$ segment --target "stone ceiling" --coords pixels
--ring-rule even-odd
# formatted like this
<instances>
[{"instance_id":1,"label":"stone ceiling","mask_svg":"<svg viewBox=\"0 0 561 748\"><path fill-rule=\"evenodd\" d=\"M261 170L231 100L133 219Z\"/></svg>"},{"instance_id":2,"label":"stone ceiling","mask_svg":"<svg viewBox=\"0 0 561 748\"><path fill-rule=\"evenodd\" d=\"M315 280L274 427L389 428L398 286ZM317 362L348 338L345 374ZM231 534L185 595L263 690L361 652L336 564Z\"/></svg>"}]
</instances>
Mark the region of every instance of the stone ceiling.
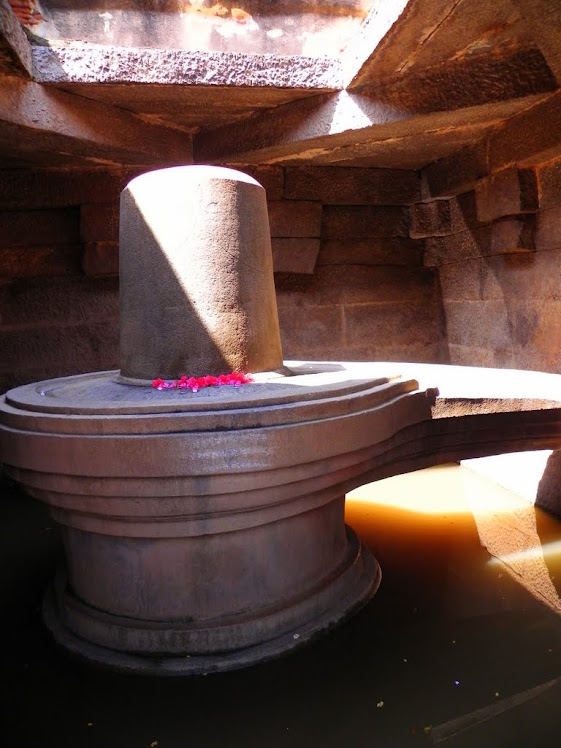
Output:
<instances>
[{"instance_id":1,"label":"stone ceiling","mask_svg":"<svg viewBox=\"0 0 561 748\"><path fill-rule=\"evenodd\" d=\"M121 165L144 166L194 162L241 164L259 163L417 168L502 131L509 122L527 121L545 132L532 133L533 149L522 148L521 158L531 159L537 152L561 147L561 3L544 0L381 0L356 5L370 11L338 54L314 55L143 47L113 45L41 36L38 14L46 11L34 0L0 0L0 167L86 167Z\"/></svg>"}]
</instances>

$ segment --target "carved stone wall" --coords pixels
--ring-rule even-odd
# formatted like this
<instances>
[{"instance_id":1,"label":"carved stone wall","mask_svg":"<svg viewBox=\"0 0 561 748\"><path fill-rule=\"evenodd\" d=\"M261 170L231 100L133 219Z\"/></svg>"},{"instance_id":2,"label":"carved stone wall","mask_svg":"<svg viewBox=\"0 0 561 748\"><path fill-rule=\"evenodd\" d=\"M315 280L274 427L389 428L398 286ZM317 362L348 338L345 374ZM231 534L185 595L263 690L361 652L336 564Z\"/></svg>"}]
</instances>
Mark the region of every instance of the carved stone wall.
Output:
<instances>
[{"instance_id":1,"label":"carved stone wall","mask_svg":"<svg viewBox=\"0 0 561 748\"><path fill-rule=\"evenodd\" d=\"M267 192L284 358L367 360L447 361L447 352L437 270L422 265L423 240L409 238L409 205L420 198L420 181L417 172L401 170L323 167L294 168L272 166L247 168ZM118 209L120 189L137 173L131 170L94 171L38 170L3 170L0 185L0 390L46 377L118 367Z\"/></svg>"},{"instance_id":2,"label":"carved stone wall","mask_svg":"<svg viewBox=\"0 0 561 748\"><path fill-rule=\"evenodd\" d=\"M411 236L425 239L425 267L439 269L451 364L522 368L561 372L561 276L558 271L561 260L561 158L557 149L520 163L500 163L497 168L490 157L494 153L481 144L429 166L423 172L425 199L411 208Z\"/></svg>"}]
</instances>

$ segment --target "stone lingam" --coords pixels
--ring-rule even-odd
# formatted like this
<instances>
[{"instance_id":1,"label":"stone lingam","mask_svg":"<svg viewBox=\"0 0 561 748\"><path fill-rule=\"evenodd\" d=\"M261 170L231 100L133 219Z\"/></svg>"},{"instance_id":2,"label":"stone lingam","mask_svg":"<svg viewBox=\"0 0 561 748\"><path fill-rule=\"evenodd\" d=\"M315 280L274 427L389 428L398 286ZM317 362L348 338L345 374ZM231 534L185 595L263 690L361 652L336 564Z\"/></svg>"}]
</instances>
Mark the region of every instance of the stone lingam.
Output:
<instances>
[{"instance_id":1,"label":"stone lingam","mask_svg":"<svg viewBox=\"0 0 561 748\"><path fill-rule=\"evenodd\" d=\"M147 173L131 181L121 197L121 370L60 378L15 388L3 397L0 407L1 453L5 471L33 496L47 503L63 531L66 561L45 597L43 616L56 641L74 654L112 668L148 674L184 675L235 669L275 657L305 643L360 608L373 596L380 582L379 564L344 523L344 493L362 483L374 459L401 429L430 418L430 400L414 380L376 376L376 364L283 363L276 306L265 191L253 178L234 170L189 165ZM241 386L208 387L198 391L154 389L152 379L225 374L234 371L251 372L255 382Z\"/></svg>"}]
</instances>

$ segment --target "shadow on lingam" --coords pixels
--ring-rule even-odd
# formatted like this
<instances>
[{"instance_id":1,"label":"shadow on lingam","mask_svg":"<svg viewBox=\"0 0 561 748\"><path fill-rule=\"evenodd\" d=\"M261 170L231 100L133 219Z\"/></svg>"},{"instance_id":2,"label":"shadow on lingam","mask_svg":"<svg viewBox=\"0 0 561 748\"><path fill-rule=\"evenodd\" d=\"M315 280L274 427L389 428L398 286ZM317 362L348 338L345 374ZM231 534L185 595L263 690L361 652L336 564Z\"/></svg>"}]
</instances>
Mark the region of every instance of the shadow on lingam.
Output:
<instances>
[{"instance_id":1,"label":"shadow on lingam","mask_svg":"<svg viewBox=\"0 0 561 748\"><path fill-rule=\"evenodd\" d=\"M61 378L16 388L5 394L0 411L0 431L5 469L31 495L47 503L63 531L66 561L45 597L43 619L57 642L72 653L103 666L147 674L186 675L235 669L276 657L304 644L358 610L372 598L380 582L379 565L344 521L344 493L366 481L371 472L406 450L407 432L430 420L434 393L420 391L416 381L377 374L376 364L283 362L277 314L265 190L248 175L219 167L189 166L151 172L134 179L122 193L120 241L121 303L121 370ZM226 374L233 371L252 373L252 384L158 391L151 380Z\"/></svg>"}]
</instances>

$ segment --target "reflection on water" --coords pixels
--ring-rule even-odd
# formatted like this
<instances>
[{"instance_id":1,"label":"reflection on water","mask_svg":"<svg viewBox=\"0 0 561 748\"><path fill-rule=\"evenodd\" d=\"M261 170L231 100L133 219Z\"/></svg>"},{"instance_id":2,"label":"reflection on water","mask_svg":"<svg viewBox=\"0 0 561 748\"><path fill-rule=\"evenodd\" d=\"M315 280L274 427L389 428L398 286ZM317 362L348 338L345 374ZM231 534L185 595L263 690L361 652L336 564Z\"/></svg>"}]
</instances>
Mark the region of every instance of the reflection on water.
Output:
<instances>
[{"instance_id":1,"label":"reflection on water","mask_svg":"<svg viewBox=\"0 0 561 748\"><path fill-rule=\"evenodd\" d=\"M531 738L533 745L557 745L553 725L561 726L555 705L561 695L561 521L534 507L533 498L549 452L542 459L504 456L507 463L471 460L464 465L445 465L363 486L347 495L346 518L377 556L384 572L380 611L389 630L406 632L403 646L418 651L419 638L426 637L427 649L435 659L434 676L419 679L440 701L440 709L454 711L436 725L433 720L428 731L432 742L465 747L485 745L524 746L523 736L516 733L523 714L534 723L538 712L545 721ZM514 460L527 468L522 480L516 480ZM506 465L508 474L500 475Z\"/></svg>"},{"instance_id":2,"label":"reflection on water","mask_svg":"<svg viewBox=\"0 0 561 748\"><path fill-rule=\"evenodd\" d=\"M505 455L510 472L499 477L502 483L511 484L510 489L491 479L494 463L488 459L466 461L465 465L446 465L369 484L354 491L347 497L347 521L363 536L376 546L387 533L414 533L417 542L430 541L434 552L449 547L452 542L461 543L465 550L474 547L480 560L484 558L476 546L481 545L490 555L484 565L507 573L536 599L561 615L561 600L555 585L556 576L561 581L561 555L561 541L547 542L546 538L555 537L559 530L559 521L534 506L537 481L527 469L519 480L516 475L516 461L524 460L518 455ZM482 567L482 585L493 579ZM377 530L377 525L384 526L381 534ZM511 490L519 485L521 492ZM548 454L542 460L543 468Z\"/></svg>"},{"instance_id":3,"label":"reflection on water","mask_svg":"<svg viewBox=\"0 0 561 748\"><path fill-rule=\"evenodd\" d=\"M552 748L558 745L561 728L561 618L559 614L561 522L533 507L530 500L501 487L470 463L470 468L449 465L380 482L354 491L347 501L347 519L380 560L383 576L381 588L364 610L316 642L280 660L238 672L200 678L163 680L101 672L71 661L49 643L38 614L40 590L57 553L44 544L55 535L43 508L20 494L3 496L3 521L0 525L0 565L15 582L1 597L1 619L7 627L2 670L7 689L2 737L6 746L58 746L151 746L162 748L403 748L444 744L444 748Z\"/></svg>"}]
</instances>

